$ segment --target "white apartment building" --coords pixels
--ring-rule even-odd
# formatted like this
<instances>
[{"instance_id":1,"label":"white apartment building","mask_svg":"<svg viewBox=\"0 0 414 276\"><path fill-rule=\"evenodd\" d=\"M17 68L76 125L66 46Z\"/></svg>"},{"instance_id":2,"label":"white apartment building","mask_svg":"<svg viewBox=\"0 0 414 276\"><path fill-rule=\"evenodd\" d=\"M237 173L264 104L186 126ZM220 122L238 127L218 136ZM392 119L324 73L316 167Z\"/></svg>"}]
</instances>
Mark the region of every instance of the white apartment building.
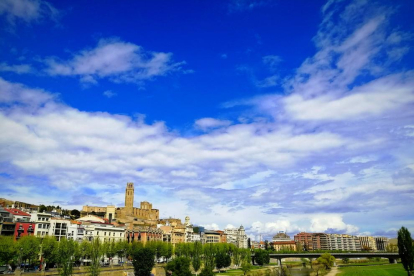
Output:
<instances>
[{"instance_id":1,"label":"white apartment building","mask_svg":"<svg viewBox=\"0 0 414 276\"><path fill-rule=\"evenodd\" d=\"M49 235L50 223L52 215L47 213L38 213L36 210L29 214L31 215L31 219L30 220L36 224L35 229L35 235L42 237Z\"/></svg>"},{"instance_id":2,"label":"white apartment building","mask_svg":"<svg viewBox=\"0 0 414 276\"><path fill-rule=\"evenodd\" d=\"M67 238L68 229L70 225L71 224L69 220L65 220L61 219L51 218L50 220L49 235L51 236L55 236L57 240L58 241L59 241L63 238Z\"/></svg>"},{"instance_id":3,"label":"white apartment building","mask_svg":"<svg viewBox=\"0 0 414 276\"><path fill-rule=\"evenodd\" d=\"M82 242L85 236L85 228L82 224L72 223L69 226L67 233L67 239L71 239L78 242Z\"/></svg>"},{"instance_id":4,"label":"white apartment building","mask_svg":"<svg viewBox=\"0 0 414 276\"><path fill-rule=\"evenodd\" d=\"M240 226L239 229L232 228L226 229L225 228L224 232L227 236L227 243L231 243L235 245L240 248L248 248L248 243L247 241L248 239L243 226Z\"/></svg>"},{"instance_id":5,"label":"white apartment building","mask_svg":"<svg viewBox=\"0 0 414 276\"><path fill-rule=\"evenodd\" d=\"M102 242L110 242L115 241L113 242L121 241L125 240L125 228L117 227L114 226L110 224L84 224L83 226L85 231L84 232L84 236L87 240L91 241L94 239L98 238Z\"/></svg>"},{"instance_id":6,"label":"white apartment building","mask_svg":"<svg viewBox=\"0 0 414 276\"><path fill-rule=\"evenodd\" d=\"M352 251L361 251L361 244L359 238L355 236L344 234L326 234L327 238L327 241L329 250L333 250Z\"/></svg>"}]
</instances>

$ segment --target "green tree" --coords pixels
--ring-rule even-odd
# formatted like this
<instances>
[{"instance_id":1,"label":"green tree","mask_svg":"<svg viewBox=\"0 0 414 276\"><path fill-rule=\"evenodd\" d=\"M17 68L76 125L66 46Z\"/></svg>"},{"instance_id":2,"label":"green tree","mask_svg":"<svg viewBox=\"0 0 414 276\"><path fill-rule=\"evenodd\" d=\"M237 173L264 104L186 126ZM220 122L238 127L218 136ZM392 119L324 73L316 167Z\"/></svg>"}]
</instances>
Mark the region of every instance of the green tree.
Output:
<instances>
[{"instance_id":1,"label":"green tree","mask_svg":"<svg viewBox=\"0 0 414 276\"><path fill-rule=\"evenodd\" d=\"M398 243L399 255L404 268L407 272L409 276L413 275L412 274L411 271L413 270L414 262L413 241L410 233L408 229L404 227L400 227L402 228L398 231Z\"/></svg>"},{"instance_id":2,"label":"green tree","mask_svg":"<svg viewBox=\"0 0 414 276\"><path fill-rule=\"evenodd\" d=\"M250 262L244 261L243 261L241 265L240 269L243 271L244 275L252 269L252 266Z\"/></svg>"},{"instance_id":3,"label":"green tree","mask_svg":"<svg viewBox=\"0 0 414 276\"><path fill-rule=\"evenodd\" d=\"M233 262L236 267L239 267L241 262L241 251L240 249L236 247L233 251Z\"/></svg>"},{"instance_id":4,"label":"green tree","mask_svg":"<svg viewBox=\"0 0 414 276\"><path fill-rule=\"evenodd\" d=\"M43 260L44 264L45 267L49 265L49 264L53 264L57 262L59 257L58 248L59 245L55 237L49 236L47 236L42 239L41 245L42 243L42 251L44 262Z\"/></svg>"},{"instance_id":5,"label":"green tree","mask_svg":"<svg viewBox=\"0 0 414 276\"><path fill-rule=\"evenodd\" d=\"M220 250L216 253L215 258L215 262L216 266L220 273L222 268L226 267L226 257L228 256L224 251Z\"/></svg>"},{"instance_id":6,"label":"green tree","mask_svg":"<svg viewBox=\"0 0 414 276\"><path fill-rule=\"evenodd\" d=\"M328 253L325 253L321 255L317 260L319 264L323 265L326 269L330 269L333 265L335 261L335 257L334 257Z\"/></svg>"},{"instance_id":7,"label":"green tree","mask_svg":"<svg viewBox=\"0 0 414 276\"><path fill-rule=\"evenodd\" d=\"M70 214L75 218L79 218L80 216L81 215L79 210L75 209L74 209L70 211Z\"/></svg>"},{"instance_id":8,"label":"green tree","mask_svg":"<svg viewBox=\"0 0 414 276\"><path fill-rule=\"evenodd\" d=\"M24 236L20 238L17 244L17 247L20 251L21 256L21 260L28 263L29 265L33 264L33 260L38 260L38 256L40 248L40 241L37 237L29 235L30 236Z\"/></svg>"},{"instance_id":9,"label":"green tree","mask_svg":"<svg viewBox=\"0 0 414 276\"><path fill-rule=\"evenodd\" d=\"M44 205L40 205L38 211L40 213L44 213L42 212L47 211L47 207Z\"/></svg>"},{"instance_id":10,"label":"green tree","mask_svg":"<svg viewBox=\"0 0 414 276\"><path fill-rule=\"evenodd\" d=\"M344 264L348 264L350 259L346 257L344 258L342 258L342 260Z\"/></svg>"},{"instance_id":11,"label":"green tree","mask_svg":"<svg viewBox=\"0 0 414 276\"><path fill-rule=\"evenodd\" d=\"M216 250L215 246L211 243L206 243L208 244L205 244L203 249L204 253L204 267L211 270L211 272L214 268L215 264L215 258Z\"/></svg>"},{"instance_id":12,"label":"green tree","mask_svg":"<svg viewBox=\"0 0 414 276\"><path fill-rule=\"evenodd\" d=\"M0 265L5 265L11 262L16 254L17 250L16 245L13 239L13 237L9 236L0 236Z\"/></svg>"},{"instance_id":13,"label":"green tree","mask_svg":"<svg viewBox=\"0 0 414 276\"><path fill-rule=\"evenodd\" d=\"M92 246L91 242L87 241L88 240L84 240L80 243L79 248L79 252L80 250L81 254L80 258L83 259L90 259L91 254Z\"/></svg>"},{"instance_id":14,"label":"green tree","mask_svg":"<svg viewBox=\"0 0 414 276\"><path fill-rule=\"evenodd\" d=\"M155 257L155 252L151 248L145 247L140 247L142 248L136 247L138 248L135 248L132 254L135 276L150 276L152 268L154 267L155 263L154 259Z\"/></svg>"},{"instance_id":15,"label":"green tree","mask_svg":"<svg viewBox=\"0 0 414 276\"><path fill-rule=\"evenodd\" d=\"M199 276L213 276L215 275L213 271L213 268L206 266L201 270L201 274L200 272Z\"/></svg>"},{"instance_id":16,"label":"green tree","mask_svg":"<svg viewBox=\"0 0 414 276\"><path fill-rule=\"evenodd\" d=\"M190 270L190 259L186 257L178 257L173 260L169 262L165 268L165 269L169 274L171 272L173 276L191 276L192 274Z\"/></svg>"},{"instance_id":17,"label":"green tree","mask_svg":"<svg viewBox=\"0 0 414 276\"><path fill-rule=\"evenodd\" d=\"M100 259L102 255L102 246L99 239L95 238L91 243L89 254L90 260L91 260L90 265L88 268L90 276L98 276L100 273Z\"/></svg>"},{"instance_id":18,"label":"green tree","mask_svg":"<svg viewBox=\"0 0 414 276\"><path fill-rule=\"evenodd\" d=\"M263 266L265 264L269 264L270 260L269 252L265 250L264 250L259 249L255 250L255 262L259 265Z\"/></svg>"},{"instance_id":19,"label":"green tree","mask_svg":"<svg viewBox=\"0 0 414 276\"><path fill-rule=\"evenodd\" d=\"M197 273L201 266L201 260L202 248L202 244L198 241L196 241L193 246L192 259L192 265L194 270L197 276Z\"/></svg>"},{"instance_id":20,"label":"green tree","mask_svg":"<svg viewBox=\"0 0 414 276\"><path fill-rule=\"evenodd\" d=\"M106 257L109 258L110 262L111 266L112 264L112 260L113 258L116 254L116 246L114 241L110 242L105 242L103 245L103 252Z\"/></svg>"},{"instance_id":21,"label":"green tree","mask_svg":"<svg viewBox=\"0 0 414 276\"><path fill-rule=\"evenodd\" d=\"M58 251L58 256L59 272L61 276L68 276L72 275L73 271L74 256L76 249L76 242L72 240L68 240L64 238L59 242Z\"/></svg>"},{"instance_id":22,"label":"green tree","mask_svg":"<svg viewBox=\"0 0 414 276\"><path fill-rule=\"evenodd\" d=\"M116 243L116 252L118 256L119 258L120 256L122 263L124 260L124 256L125 258L128 253L129 245L127 241L121 241Z\"/></svg>"}]
</instances>

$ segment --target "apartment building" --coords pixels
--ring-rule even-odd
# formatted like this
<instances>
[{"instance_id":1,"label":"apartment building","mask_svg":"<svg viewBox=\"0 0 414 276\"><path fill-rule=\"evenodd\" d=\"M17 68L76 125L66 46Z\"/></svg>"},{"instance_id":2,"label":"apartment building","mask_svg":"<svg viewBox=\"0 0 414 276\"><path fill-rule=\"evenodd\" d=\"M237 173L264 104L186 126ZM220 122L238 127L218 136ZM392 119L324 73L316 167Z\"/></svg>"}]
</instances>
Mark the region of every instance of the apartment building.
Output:
<instances>
[{"instance_id":1,"label":"apartment building","mask_svg":"<svg viewBox=\"0 0 414 276\"><path fill-rule=\"evenodd\" d=\"M51 214L47 213L38 213L37 211L33 211L30 215L31 215L31 222L33 222L36 224L35 229L35 235L38 236L43 237L47 235L49 235L50 223L52 216Z\"/></svg>"},{"instance_id":2,"label":"apartment building","mask_svg":"<svg viewBox=\"0 0 414 276\"><path fill-rule=\"evenodd\" d=\"M70 223L70 221L61 219L53 218L53 216L50 220L50 224L48 232L48 235L53 236L55 236L57 241L59 241L64 238L67 238L68 230Z\"/></svg>"},{"instance_id":3,"label":"apartment building","mask_svg":"<svg viewBox=\"0 0 414 276\"><path fill-rule=\"evenodd\" d=\"M125 240L125 228L119 227L115 227L114 225L108 224L84 224L84 237L88 240L92 241L94 239L98 238L100 241L105 242L112 242L112 241L116 242Z\"/></svg>"},{"instance_id":4,"label":"apartment building","mask_svg":"<svg viewBox=\"0 0 414 276\"><path fill-rule=\"evenodd\" d=\"M229 228L224 230L224 232L226 235L226 237L227 243L231 243L235 245L240 248L247 248L247 241L248 239L246 233L245 235L245 230L243 226L240 226L238 229L234 228Z\"/></svg>"},{"instance_id":5,"label":"apartment building","mask_svg":"<svg viewBox=\"0 0 414 276\"><path fill-rule=\"evenodd\" d=\"M302 246L304 250L308 251L319 250L331 250L354 251L361 251L361 243L358 237L350 235L344 234L336 234L314 233L308 233L302 232L294 236L294 240Z\"/></svg>"}]
</instances>

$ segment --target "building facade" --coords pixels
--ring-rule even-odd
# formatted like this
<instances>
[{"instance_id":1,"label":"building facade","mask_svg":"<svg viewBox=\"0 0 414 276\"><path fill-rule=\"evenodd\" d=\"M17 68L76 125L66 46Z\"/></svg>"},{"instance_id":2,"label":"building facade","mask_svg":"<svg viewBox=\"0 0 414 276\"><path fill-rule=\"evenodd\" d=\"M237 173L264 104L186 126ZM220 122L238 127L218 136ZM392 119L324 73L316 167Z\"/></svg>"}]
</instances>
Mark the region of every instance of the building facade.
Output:
<instances>
[{"instance_id":1,"label":"building facade","mask_svg":"<svg viewBox=\"0 0 414 276\"><path fill-rule=\"evenodd\" d=\"M227 243L231 243L235 245L239 248L247 248L247 241L248 239L243 226L240 226L238 229L232 228L225 229L224 232L226 235Z\"/></svg>"}]
</instances>

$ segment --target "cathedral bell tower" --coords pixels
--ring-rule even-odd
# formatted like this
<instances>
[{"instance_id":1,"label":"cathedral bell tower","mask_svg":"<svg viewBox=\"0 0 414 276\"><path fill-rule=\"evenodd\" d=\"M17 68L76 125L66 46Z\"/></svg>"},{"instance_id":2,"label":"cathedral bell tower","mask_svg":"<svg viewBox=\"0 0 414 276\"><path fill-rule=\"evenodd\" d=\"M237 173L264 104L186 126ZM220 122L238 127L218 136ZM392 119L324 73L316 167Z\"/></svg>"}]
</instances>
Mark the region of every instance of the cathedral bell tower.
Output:
<instances>
[{"instance_id":1,"label":"cathedral bell tower","mask_svg":"<svg viewBox=\"0 0 414 276\"><path fill-rule=\"evenodd\" d=\"M130 216L134 215L133 214L133 210L134 194L134 184L132 183L127 183L127 185L125 195L125 215Z\"/></svg>"}]
</instances>

